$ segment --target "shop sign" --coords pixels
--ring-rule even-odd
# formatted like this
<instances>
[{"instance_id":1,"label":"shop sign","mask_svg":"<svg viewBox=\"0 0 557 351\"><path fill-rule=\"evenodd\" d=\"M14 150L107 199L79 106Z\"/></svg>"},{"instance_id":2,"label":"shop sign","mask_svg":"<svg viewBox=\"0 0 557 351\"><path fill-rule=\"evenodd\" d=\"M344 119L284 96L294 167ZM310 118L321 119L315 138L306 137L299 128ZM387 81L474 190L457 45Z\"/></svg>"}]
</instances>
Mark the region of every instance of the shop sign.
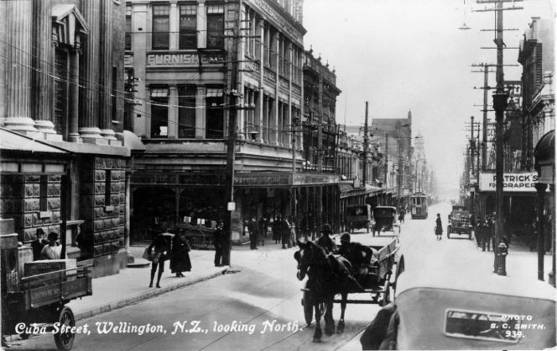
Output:
<instances>
[{"instance_id":1,"label":"shop sign","mask_svg":"<svg viewBox=\"0 0 557 351\"><path fill-rule=\"evenodd\" d=\"M147 66L161 66L165 67L178 66L199 66L201 60L201 65L214 64L223 64L225 60L224 54L220 53L149 53L147 56Z\"/></svg>"},{"instance_id":2,"label":"shop sign","mask_svg":"<svg viewBox=\"0 0 557 351\"><path fill-rule=\"evenodd\" d=\"M280 174L276 173L268 174L262 173L264 174L236 174L234 178L234 186L267 186L290 185L290 174Z\"/></svg>"},{"instance_id":3,"label":"shop sign","mask_svg":"<svg viewBox=\"0 0 557 351\"><path fill-rule=\"evenodd\" d=\"M294 185L317 184L315 185L324 184L336 184L339 180L337 176L333 176L320 174L294 174Z\"/></svg>"},{"instance_id":4,"label":"shop sign","mask_svg":"<svg viewBox=\"0 0 557 351\"><path fill-rule=\"evenodd\" d=\"M536 192L535 184L538 182L538 175L534 172L529 172L525 173L503 173L503 192ZM496 192L496 184L495 173L480 173L479 184L479 190L483 192Z\"/></svg>"}]
</instances>

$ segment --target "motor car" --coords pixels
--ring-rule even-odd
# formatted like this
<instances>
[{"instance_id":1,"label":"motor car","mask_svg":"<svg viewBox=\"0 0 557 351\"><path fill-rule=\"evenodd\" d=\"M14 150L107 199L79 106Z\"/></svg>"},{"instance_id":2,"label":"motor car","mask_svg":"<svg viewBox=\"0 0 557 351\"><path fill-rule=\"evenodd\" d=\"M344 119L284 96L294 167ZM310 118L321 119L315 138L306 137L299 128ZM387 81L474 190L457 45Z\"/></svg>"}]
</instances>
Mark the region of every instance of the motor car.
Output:
<instances>
[{"instance_id":1,"label":"motor car","mask_svg":"<svg viewBox=\"0 0 557 351\"><path fill-rule=\"evenodd\" d=\"M401 274L397 282L394 304L386 306L362 335L361 340L363 348L396 349L443 349L447 350L462 349L506 349L547 349L556 347L556 323L555 288L546 282L540 281L533 276L529 280L519 276L501 276L492 274L489 270L463 272L449 269L433 274L424 270L407 270Z\"/></svg>"},{"instance_id":2,"label":"motor car","mask_svg":"<svg viewBox=\"0 0 557 351\"><path fill-rule=\"evenodd\" d=\"M390 231L395 232L395 228L397 228L400 234L400 225L397 219L397 211L395 207L391 206L376 206L373 210L373 217L375 222L373 226L373 235L377 234L380 235L382 231Z\"/></svg>"},{"instance_id":3,"label":"motor car","mask_svg":"<svg viewBox=\"0 0 557 351\"><path fill-rule=\"evenodd\" d=\"M472 239L472 234L473 228L471 222L471 215L469 211L465 207L456 205L458 206L452 206L452 210L448 217L447 234L447 238L450 238L450 233L464 234L468 234L468 239Z\"/></svg>"},{"instance_id":4,"label":"motor car","mask_svg":"<svg viewBox=\"0 0 557 351\"><path fill-rule=\"evenodd\" d=\"M372 212L371 207L368 203L364 205L354 205L346 207L346 218L347 228L350 233L357 229L365 229L369 232L372 228L374 223L372 216Z\"/></svg>"}]
</instances>

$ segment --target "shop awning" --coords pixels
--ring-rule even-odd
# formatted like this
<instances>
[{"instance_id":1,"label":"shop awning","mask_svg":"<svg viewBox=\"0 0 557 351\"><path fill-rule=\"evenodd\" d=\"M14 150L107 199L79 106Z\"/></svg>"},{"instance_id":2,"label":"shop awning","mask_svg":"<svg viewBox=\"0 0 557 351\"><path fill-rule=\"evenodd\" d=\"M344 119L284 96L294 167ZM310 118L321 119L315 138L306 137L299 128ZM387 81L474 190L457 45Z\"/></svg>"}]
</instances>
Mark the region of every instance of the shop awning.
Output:
<instances>
[{"instance_id":1,"label":"shop awning","mask_svg":"<svg viewBox=\"0 0 557 351\"><path fill-rule=\"evenodd\" d=\"M538 142L536 146L534 151L535 163L535 167L538 172L539 177L538 180L539 182L547 184L554 184L555 172L554 173L555 161L555 150L554 129L544 135Z\"/></svg>"},{"instance_id":2,"label":"shop awning","mask_svg":"<svg viewBox=\"0 0 557 351\"><path fill-rule=\"evenodd\" d=\"M372 196L377 195L383 192L383 188L367 185L364 187L359 188L355 188L350 184L343 184L339 184L340 194L341 199L350 197L361 196Z\"/></svg>"},{"instance_id":3,"label":"shop awning","mask_svg":"<svg viewBox=\"0 0 557 351\"><path fill-rule=\"evenodd\" d=\"M535 159L535 164L540 164L554 163L555 153L555 139L554 141L555 134L553 129L547 133L540 139L535 147L534 153Z\"/></svg>"}]
</instances>

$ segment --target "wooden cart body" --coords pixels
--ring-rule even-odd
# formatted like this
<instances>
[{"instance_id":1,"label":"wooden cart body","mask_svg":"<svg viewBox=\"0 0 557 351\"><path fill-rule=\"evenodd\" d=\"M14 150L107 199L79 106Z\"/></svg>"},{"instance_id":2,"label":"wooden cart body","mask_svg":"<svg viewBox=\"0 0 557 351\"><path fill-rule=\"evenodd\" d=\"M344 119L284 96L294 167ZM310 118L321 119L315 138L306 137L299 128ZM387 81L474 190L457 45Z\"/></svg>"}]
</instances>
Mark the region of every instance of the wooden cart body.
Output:
<instances>
[{"instance_id":1,"label":"wooden cart body","mask_svg":"<svg viewBox=\"0 0 557 351\"><path fill-rule=\"evenodd\" d=\"M83 266L75 268L54 271L21 278L18 290L8 291L6 297L6 309L7 315L4 319L4 332L15 333L15 325L22 322L29 326L33 323L44 325L50 331L55 323L65 324L69 326L75 326L75 319L71 310L64 305L74 299L92 295L92 280L89 266ZM67 333L63 335L54 334L56 344L59 350L70 350L73 344L74 334ZM21 337L26 338L29 334L23 333Z\"/></svg>"}]
</instances>

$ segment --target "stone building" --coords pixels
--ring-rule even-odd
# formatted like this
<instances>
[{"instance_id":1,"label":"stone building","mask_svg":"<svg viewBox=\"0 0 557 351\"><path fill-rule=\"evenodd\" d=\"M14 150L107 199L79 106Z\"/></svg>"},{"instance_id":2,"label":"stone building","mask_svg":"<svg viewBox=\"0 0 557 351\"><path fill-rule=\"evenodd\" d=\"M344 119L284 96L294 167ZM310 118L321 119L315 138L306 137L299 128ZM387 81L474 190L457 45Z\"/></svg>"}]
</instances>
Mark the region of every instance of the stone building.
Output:
<instances>
[{"instance_id":1,"label":"stone building","mask_svg":"<svg viewBox=\"0 0 557 351\"><path fill-rule=\"evenodd\" d=\"M302 0L193 1L189 2L128 0L126 4L126 70L135 82L133 105L128 106L128 119L135 133L141 137L146 149L145 153L134 160L134 175L131 182L133 198L132 241L149 240L152 232L185 221L213 221L225 216L226 208L225 180L229 172L227 168L227 144L230 128L230 114L237 111L234 162L235 209L232 214L233 241L248 240L243 223L252 217L296 216L296 205L306 204L310 209L317 207L305 200L310 196L317 203L317 191L306 189L335 182L335 176L299 173L302 168L302 135L298 127L303 118L303 37L306 32L302 24ZM237 103L231 106L233 96Z\"/></svg>"},{"instance_id":2,"label":"stone building","mask_svg":"<svg viewBox=\"0 0 557 351\"><path fill-rule=\"evenodd\" d=\"M128 172L131 153L126 141L133 140L133 134L123 131L124 96L123 91L124 23L125 5L122 1L106 0L20 0L0 2L0 12L5 17L0 32L0 97L1 167L2 171L0 213L1 218L13 218L21 241L27 242L33 239L37 228L59 233L66 255L94 265L94 275L114 274L127 263L126 244L128 224Z\"/></svg>"}]
</instances>

